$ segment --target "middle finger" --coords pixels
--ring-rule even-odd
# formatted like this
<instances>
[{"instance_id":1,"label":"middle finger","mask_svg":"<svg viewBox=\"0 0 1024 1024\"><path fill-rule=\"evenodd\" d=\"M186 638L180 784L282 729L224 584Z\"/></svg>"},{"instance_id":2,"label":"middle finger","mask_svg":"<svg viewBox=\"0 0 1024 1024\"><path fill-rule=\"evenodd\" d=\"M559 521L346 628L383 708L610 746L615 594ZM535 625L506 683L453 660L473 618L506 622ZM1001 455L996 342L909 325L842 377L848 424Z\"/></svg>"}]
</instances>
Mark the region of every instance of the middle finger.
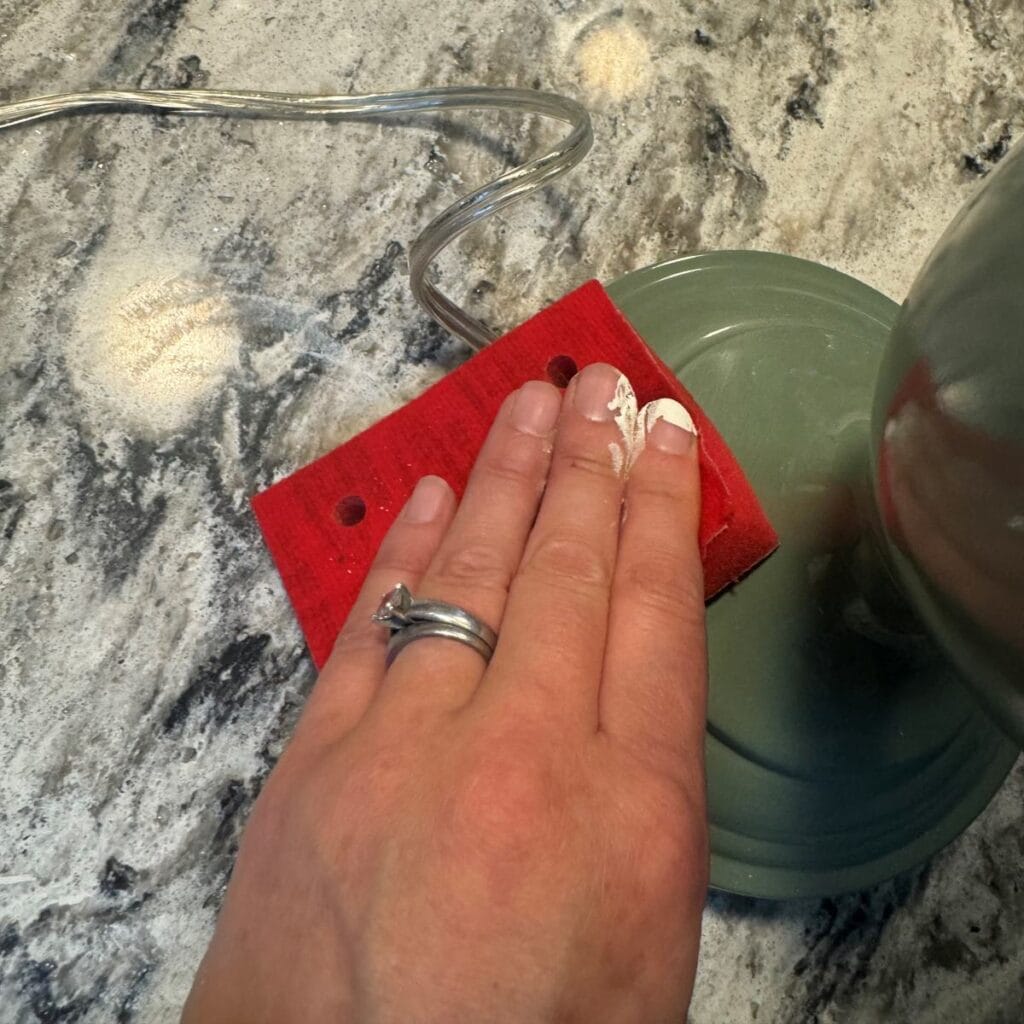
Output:
<instances>
[{"instance_id":1,"label":"middle finger","mask_svg":"<svg viewBox=\"0 0 1024 1024\"><path fill-rule=\"evenodd\" d=\"M597 728L599 694L604 658L612 579L617 554L621 508L636 419L636 400L628 380L608 364L591 364L572 380L564 403L546 492L512 589L490 675L481 692L482 697L493 679L492 699L504 705L503 712L537 712L543 717Z\"/></svg>"}]
</instances>

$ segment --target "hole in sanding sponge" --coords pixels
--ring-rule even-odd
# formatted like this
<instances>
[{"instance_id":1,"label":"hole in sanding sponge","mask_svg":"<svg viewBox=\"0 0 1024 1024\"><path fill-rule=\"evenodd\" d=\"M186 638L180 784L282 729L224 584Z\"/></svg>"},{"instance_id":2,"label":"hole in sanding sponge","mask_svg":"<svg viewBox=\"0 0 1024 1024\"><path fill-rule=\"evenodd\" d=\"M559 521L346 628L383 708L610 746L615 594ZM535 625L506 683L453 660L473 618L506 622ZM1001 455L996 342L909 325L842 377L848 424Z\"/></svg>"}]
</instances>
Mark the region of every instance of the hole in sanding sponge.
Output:
<instances>
[{"instance_id":1,"label":"hole in sanding sponge","mask_svg":"<svg viewBox=\"0 0 1024 1024\"><path fill-rule=\"evenodd\" d=\"M366 506L364 501L359 495L350 495L341 499L337 504L335 512L338 521L344 526L349 527L357 525L364 519L366 512Z\"/></svg>"},{"instance_id":2,"label":"hole in sanding sponge","mask_svg":"<svg viewBox=\"0 0 1024 1024\"><path fill-rule=\"evenodd\" d=\"M549 380L558 387L565 388L578 371L576 363L569 355L555 355L548 363L546 370Z\"/></svg>"}]
</instances>

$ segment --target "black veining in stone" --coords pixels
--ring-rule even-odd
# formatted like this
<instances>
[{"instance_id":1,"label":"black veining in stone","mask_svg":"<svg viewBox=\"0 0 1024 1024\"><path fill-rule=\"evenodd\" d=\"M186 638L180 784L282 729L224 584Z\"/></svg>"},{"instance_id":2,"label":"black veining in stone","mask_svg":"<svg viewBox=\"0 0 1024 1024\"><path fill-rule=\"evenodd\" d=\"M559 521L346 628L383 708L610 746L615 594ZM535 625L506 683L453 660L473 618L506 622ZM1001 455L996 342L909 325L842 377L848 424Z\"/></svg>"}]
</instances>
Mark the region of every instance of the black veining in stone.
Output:
<instances>
[{"instance_id":1,"label":"black veining in stone","mask_svg":"<svg viewBox=\"0 0 1024 1024\"><path fill-rule=\"evenodd\" d=\"M20 939L17 927L13 922L7 922L0 931L0 956L7 956L19 946Z\"/></svg>"},{"instance_id":2,"label":"black veining in stone","mask_svg":"<svg viewBox=\"0 0 1024 1024\"><path fill-rule=\"evenodd\" d=\"M52 960L27 960L20 972L20 988L39 1024L69 1024L82 1018L103 988L102 982L98 981L89 995L78 994L65 1002L60 1002L54 992L54 982L59 966Z\"/></svg>"},{"instance_id":3,"label":"black veining in stone","mask_svg":"<svg viewBox=\"0 0 1024 1024\"><path fill-rule=\"evenodd\" d=\"M992 144L983 146L974 153L964 153L962 158L964 168L968 171L979 176L984 176L1005 156L1009 149L1012 138L1012 133L1009 125L1004 125L998 137Z\"/></svg>"},{"instance_id":4,"label":"black veining in stone","mask_svg":"<svg viewBox=\"0 0 1024 1024\"><path fill-rule=\"evenodd\" d=\"M198 55L192 54L178 59L175 73L170 86L176 88L204 88L210 84L210 73L202 68L201 60Z\"/></svg>"},{"instance_id":5,"label":"black veining in stone","mask_svg":"<svg viewBox=\"0 0 1024 1024\"><path fill-rule=\"evenodd\" d=\"M138 877L138 872L131 866L112 856L107 859L99 884L100 891L106 896L114 897L132 890Z\"/></svg>"},{"instance_id":6,"label":"black veining in stone","mask_svg":"<svg viewBox=\"0 0 1024 1024\"><path fill-rule=\"evenodd\" d=\"M274 263L276 257L269 233L251 219L245 218L236 230L228 234L220 243L210 258L210 265L220 274L232 281L234 286L244 291L256 291L264 271Z\"/></svg>"},{"instance_id":7,"label":"black veining in stone","mask_svg":"<svg viewBox=\"0 0 1024 1024\"><path fill-rule=\"evenodd\" d=\"M459 360L459 355L465 355L465 343L451 335L432 319L421 317L409 325L403 333L403 364L421 365L426 364L438 365L446 369L452 369Z\"/></svg>"},{"instance_id":8,"label":"black veining in stone","mask_svg":"<svg viewBox=\"0 0 1024 1024\"><path fill-rule=\"evenodd\" d=\"M9 486L0 490L0 537L4 541L11 541L25 512L26 497L13 488L9 481L5 481Z\"/></svg>"},{"instance_id":9,"label":"black veining in stone","mask_svg":"<svg viewBox=\"0 0 1024 1024\"><path fill-rule=\"evenodd\" d=\"M729 153L732 149L732 133L728 122L720 110L713 107L706 111L705 117L704 132L707 149L713 154Z\"/></svg>"},{"instance_id":10,"label":"black veining in stone","mask_svg":"<svg viewBox=\"0 0 1024 1024\"><path fill-rule=\"evenodd\" d=\"M145 962L136 972L130 983L127 991L118 1007L116 1019L117 1024L131 1024L135 1019L136 1003L145 986L149 975L153 968L153 964Z\"/></svg>"},{"instance_id":11,"label":"black veining in stone","mask_svg":"<svg viewBox=\"0 0 1024 1024\"><path fill-rule=\"evenodd\" d=\"M795 120L812 120L820 125L822 122L817 107L820 97L818 87L808 78L803 78L792 95L786 102L786 113Z\"/></svg>"},{"instance_id":12,"label":"black veining in stone","mask_svg":"<svg viewBox=\"0 0 1024 1024\"><path fill-rule=\"evenodd\" d=\"M188 6L189 0L143 0L137 12L126 25L123 36L114 50L108 63L108 73L114 76L128 68L136 66L150 48L163 46L174 33ZM151 52L147 55L152 59L157 55Z\"/></svg>"},{"instance_id":13,"label":"black veining in stone","mask_svg":"<svg viewBox=\"0 0 1024 1024\"><path fill-rule=\"evenodd\" d=\"M377 311L382 288L396 273L399 259L404 256L404 247L393 239L386 246L382 255L374 260L360 276L355 288L326 296L321 303L321 308L329 311L333 317L342 305L352 307L356 313L335 333L335 340L340 344L360 335L370 323L371 314Z\"/></svg>"},{"instance_id":14,"label":"black veining in stone","mask_svg":"<svg viewBox=\"0 0 1024 1024\"><path fill-rule=\"evenodd\" d=\"M214 842L222 844L231 835L236 818L242 808L248 804L250 795L245 784L241 780L233 779L227 782L219 797L220 821L214 836Z\"/></svg>"},{"instance_id":15,"label":"black veining in stone","mask_svg":"<svg viewBox=\"0 0 1024 1024\"><path fill-rule=\"evenodd\" d=\"M317 302L317 319L298 320L288 309L277 308L256 296L241 295L237 301L246 314L247 336L240 353L244 365L249 361L253 352L278 340L282 330L304 331L307 347L278 378L258 389L244 388L234 394L239 406L238 419L242 437L242 457L250 475L252 490L267 486L278 468L267 460L263 450L277 423L286 419L289 411L322 377L333 354L365 332L375 316L384 310L385 290L397 285L397 275L403 268L404 246L393 240L386 244L381 255L370 260L352 288L330 293ZM269 266L274 258L252 228L238 231L224 253L225 258L240 259L245 267L246 252L252 251L255 266ZM210 472L217 475L215 458L206 463ZM252 270L245 270L243 275L252 280Z\"/></svg>"},{"instance_id":16,"label":"black veining in stone","mask_svg":"<svg viewBox=\"0 0 1024 1024\"><path fill-rule=\"evenodd\" d=\"M134 562L140 551L148 545L164 519L169 499L162 493L147 495L145 484L153 476L163 458L152 441L142 438L134 439L127 449L127 458L122 461L80 437L67 459L73 473L78 494L77 514L103 533L109 539L104 549L103 567L108 583L115 584L134 571Z\"/></svg>"},{"instance_id":17,"label":"black veining in stone","mask_svg":"<svg viewBox=\"0 0 1024 1024\"><path fill-rule=\"evenodd\" d=\"M163 721L163 731L179 736L185 724L193 714L202 713L202 726L211 723L216 726L222 725L235 716L246 700L254 696L254 688L267 681L263 677L265 669L263 654L271 638L265 633L244 635L233 640L214 658L202 666L168 711Z\"/></svg>"},{"instance_id":18,"label":"black veining in stone","mask_svg":"<svg viewBox=\"0 0 1024 1024\"><path fill-rule=\"evenodd\" d=\"M444 51L450 55L455 66L460 72L467 73L474 71L475 63L472 51L472 39L468 38L457 47L449 45L444 47Z\"/></svg>"}]
</instances>

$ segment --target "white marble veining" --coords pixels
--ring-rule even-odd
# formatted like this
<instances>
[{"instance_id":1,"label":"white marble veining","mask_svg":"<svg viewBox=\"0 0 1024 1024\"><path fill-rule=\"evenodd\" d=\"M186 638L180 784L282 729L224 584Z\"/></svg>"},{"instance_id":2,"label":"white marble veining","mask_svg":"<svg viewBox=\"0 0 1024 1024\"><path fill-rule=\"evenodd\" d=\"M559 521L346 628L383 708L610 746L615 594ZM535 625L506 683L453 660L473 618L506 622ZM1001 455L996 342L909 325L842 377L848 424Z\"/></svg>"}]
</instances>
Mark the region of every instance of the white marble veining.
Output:
<instances>
[{"instance_id":1,"label":"white marble veining","mask_svg":"<svg viewBox=\"0 0 1024 1024\"><path fill-rule=\"evenodd\" d=\"M470 114L397 126L208 121L132 116L80 117L0 134L0 1013L0 1022L172 1021L206 942L248 808L287 737L314 674L248 507L250 494L356 432L418 391L468 354L420 315L402 279L407 242L436 210L537 141L544 126ZM111 85L184 85L343 92L474 82L546 87L581 98L595 113L596 149L569 179L464 240L442 261L444 285L494 325L511 326L592 275L606 280L667 255L704 248L759 247L821 260L900 298L942 227L1024 127L1024 7L1015 0L708 0L464 2L240 0L0 0L0 98ZM925 867L863 895L783 906L715 895L710 902L692 1024L1020 1021L1024 984L1024 771L1020 766L969 832Z\"/></svg>"}]
</instances>

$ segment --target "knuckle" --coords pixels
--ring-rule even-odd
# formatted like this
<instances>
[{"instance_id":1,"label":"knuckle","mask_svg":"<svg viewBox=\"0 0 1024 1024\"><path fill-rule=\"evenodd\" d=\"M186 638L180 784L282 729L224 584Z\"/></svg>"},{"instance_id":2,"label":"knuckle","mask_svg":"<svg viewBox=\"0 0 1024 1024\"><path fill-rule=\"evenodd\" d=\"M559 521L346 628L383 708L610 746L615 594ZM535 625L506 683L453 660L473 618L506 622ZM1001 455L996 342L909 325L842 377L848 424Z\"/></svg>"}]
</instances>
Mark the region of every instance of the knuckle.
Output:
<instances>
[{"instance_id":1,"label":"knuckle","mask_svg":"<svg viewBox=\"0 0 1024 1024\"><path fill-rule=\"evenodd\" d=\"M678 506L680 502L689 497L691 492L687 489L681 474L668 474L660 472L646 472L641 468L633 471L630 477L627 495L627 503L641 502L646 505L656 504Z\"/></svg>"},{"instance_id":2,"label":"knuckle","mask_svg":"<svg viewBox=\"0 0 1024 1024\"><path fill-rule=\"evenodd\" d=\"M586 478L595 478L601 480L617 479L608 447L606 445L600 448L577 448L556 453L556 462L568 473Z\"/></svg>"},{"instance_id":3,"label":"knuckle","mask_svg":"<svg viewBox=\"0 0 1024 1024\"><path fill-rule=\"evenodd\" d=\"M420 538L412 541L390 535L385 538L377 558L372 567L375 578L380 578L384 583L380 588L380 595L374 594L375 598L382 597L391 586L403 581L412 574L422 572L429 560L432 549L423 545Z\"/></svg>"},{"instance_id":4,"label":"knuckle","mask_svg":"<svg viewBox=\"0 0 1024 1024\"><path fill-rule=\"evenodd\" d=\"M484 478L485 485L492 488L498 485L508 485L517 490L525 489L534 490L538 480L542 476L543 462L536 446L513 443L508 443L489 457L479 466L479 471Z\"/></svg>"},{"instance_id":5,"label":"knuckle","mask_svg":"<svg viewBox=\"0 0 1024 1024\"><path fill-rule=\"evenodd\" d=\"M632 604L659 617L687 621L702 620L704 612L703 578L695 558L693 566L677 564L655 550L620 566L616 589L619 595Z\"/></svg>"},{"instance_id":6,"label":"knuckle","mask_svg":"<svg viewBox=\"0 0 1024 1024\"><path fill-rule=\"evenodd\" d=\"M546 583L594 590L609 589L612 575L611 559L594 544L588 542L582 538L562 533L552 533L539 538L523 567L523 572L537 576Z\"/></svg>"},{"instance_id":7,"label":"knuckle","mask_svg":"<svg viewBox=\"0 0 1024 1024\"><path fill-rule=\"evenodd\" d=\"M439 553L436 573L432 572L431 576L442 585L457 589L465 584L497 590L506 590L510 581L511 570L498 545L481 541L473 541L444 549Z\"/></svg>"}]
</instances>

